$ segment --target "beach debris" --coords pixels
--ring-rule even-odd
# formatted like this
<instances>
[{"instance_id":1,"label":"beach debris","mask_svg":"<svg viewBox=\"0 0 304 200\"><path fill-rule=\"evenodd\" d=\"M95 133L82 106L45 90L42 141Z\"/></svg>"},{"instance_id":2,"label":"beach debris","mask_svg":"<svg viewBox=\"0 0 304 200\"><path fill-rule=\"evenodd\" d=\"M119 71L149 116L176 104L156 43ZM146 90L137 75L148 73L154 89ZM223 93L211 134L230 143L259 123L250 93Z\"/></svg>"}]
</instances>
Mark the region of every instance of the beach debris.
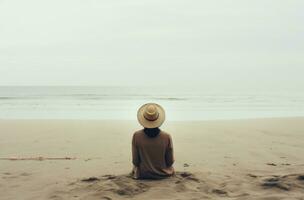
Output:
<instances>
[{"instance_id":1,"label":"beach debris","mask_svg":"<svg viewBox=\"0 0 304 200\"><path fill-rule=\"evenodd\" d=\"M227 195L227 192L223 190L219 189L213 189L212 192L219 195Z\"/></svg>"},{"instance_id":2,"label":"beach debris","mask_svg":"<svg viewBox=\"0 0 304 200\"><path fill-rule=\"evenodd\" d=\"M109 175L104 175L101 177L108 179L115 179L117 177L115 175L111 175L107 174Z\"/></svg>"},{"instance_id":3,"label":"beach debris","mask_svg":"<svg viewBox=\"0 0 304 200\"><path fill-rule=\"evenodd\" d=\"M78 158L74 157L47 157L39 156L37 157L12 157L0 158L0 160L9 160L13 161L28 160L42 161L45 160L74 160Z\"/></svg>"},{"instance_id":4,"label":"beach debris","mask_svg":"<svg viewBox=\"0 0 304 200\"><path fill-rule=\"evenodd\" d=\"M267 165L274 166L278 166L274 163L266 163Z\"/></svg>"},{"instance_id":5,"label":"beach debris","mask_svg":"<svg viewBox=\"0 0 304 200\"><path fill-rule=\"evenodd\" d=\"M292 165L288 163L283 163L281 165L288 166Z\"/></svg>"},{"instance_id":6,"label":"beach debris","mask_svg":"<svg viewBox=\"0 0 304 200\"><path fill-rule=\"evenodd\" d=\"M102 199L108 200L112 200L112 198L105 196L103 196Z\"/></svg>"},{"instance_id":7,"label":"beach debris","mask_svg":"<svg viewBox=\"0 0 304 200\"><path fill-rule=\"evenodd\" d=\"M183 166L185 167L189 167L190 165L186 163L185 162Z\"/></svg>"},{"instance_id":8,"label":"beach debris","mask_svg":"<svg viewBox=\"0 0 304 200\"><path fill-rule=\"evenodd\" d=\"M253 178L257 178L259 176L252 174L247 174L248 176Z\"/></svg>"},{"instance_id":9,"label":"beach debris","mask_svg":"<svg viewBox=\"0 0 304 200\"><path fill-rule=\"evenodd\" d=\"M300 175L296 178L299 180L304 181L304 175Z\"/></svg>"},{"instance_id":10,"label":"beach debris","mask_svg":"<svg viewBox=\"0 0 304 200\"><path fill-rule=\"evenodd\" d=\"M19 175L21 176L30 176L32 174L30 173L24 172Z\"/></svg>"},{"instance_id":11,"label":"beach debris","mask_svg":"<svg viewBox=\"0 0 304 200\"><path fill-rule=\"evenodd\" d=\"M91 177L87 178L81 179L82 182L93 182L101 180L100 179L96 177Z\"/></svg>"}]
</instances>

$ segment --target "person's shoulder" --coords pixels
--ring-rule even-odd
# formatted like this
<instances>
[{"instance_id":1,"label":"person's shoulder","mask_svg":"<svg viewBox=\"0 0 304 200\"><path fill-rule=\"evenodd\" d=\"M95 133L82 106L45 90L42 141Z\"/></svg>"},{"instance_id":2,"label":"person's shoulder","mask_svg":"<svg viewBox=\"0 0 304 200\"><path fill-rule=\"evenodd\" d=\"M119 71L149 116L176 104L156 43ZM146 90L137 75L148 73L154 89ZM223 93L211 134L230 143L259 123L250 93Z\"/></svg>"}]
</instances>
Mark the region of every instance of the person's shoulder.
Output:
<instances>
[{"instance_id":1,"label":"person's shoulder","mask_svg":"<svg viewBox=\"0 0 304 200\"><path fill-rule=\"evenodd\" d=\"M133 136L138 136L143 134L144 133L143 129L139 130L138 130L134 132Z\"/></svg>"},{"instance_id":2,"label":"person's shoulder","mask_svg":"<svg viewBox=\"0 0 304 200\"><path fill-rule=\"evenodd\" d=\"M163 135L163 137L170 138L171 138L171 136L168 132L161 130L161 135Z\"/></svg>"}]
</instances>

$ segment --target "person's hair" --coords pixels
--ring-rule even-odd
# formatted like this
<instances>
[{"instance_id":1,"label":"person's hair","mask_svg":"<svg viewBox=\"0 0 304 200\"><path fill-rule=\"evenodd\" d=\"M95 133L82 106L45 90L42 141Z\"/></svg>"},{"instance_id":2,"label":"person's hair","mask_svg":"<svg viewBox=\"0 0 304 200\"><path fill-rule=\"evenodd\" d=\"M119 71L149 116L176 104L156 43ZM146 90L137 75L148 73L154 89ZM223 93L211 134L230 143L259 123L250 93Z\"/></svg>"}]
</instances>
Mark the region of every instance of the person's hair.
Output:
<instances>
[{"instance_id":1,"label":"person's hair","mask_svg":"<svg viewBox=\"0 0 304 200\"><path fill-rule=\"evenodd\" d=\"M144 133L149 137L155 137L160 133L160 129L158 127L156 128L144 128Z\"/></svg>"}]
</instances>

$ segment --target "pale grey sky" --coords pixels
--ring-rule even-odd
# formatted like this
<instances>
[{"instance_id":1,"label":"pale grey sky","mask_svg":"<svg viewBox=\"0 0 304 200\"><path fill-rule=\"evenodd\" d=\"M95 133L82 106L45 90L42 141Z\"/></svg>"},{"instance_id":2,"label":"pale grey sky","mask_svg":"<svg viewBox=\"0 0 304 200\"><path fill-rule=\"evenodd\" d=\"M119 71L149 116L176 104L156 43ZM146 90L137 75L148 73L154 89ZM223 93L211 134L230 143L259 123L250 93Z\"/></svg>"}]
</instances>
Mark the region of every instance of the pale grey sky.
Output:
<instances>
[{"instance_id":1,"label":"pale grey sky","mask_svg":"<svg viewBox=\"0 0 304 200\"><path fill-rule=\"evenodd\" d=\"M287 85L294 87L304 87L304 0L298 0L212 0L208 1L196 0L176 0L172 1L160 0L23 0L0 0L0 85L151 85L196 85L203 86L218 85L245 86L256 85L272 87Z\"/></svg>"}]
</instances>

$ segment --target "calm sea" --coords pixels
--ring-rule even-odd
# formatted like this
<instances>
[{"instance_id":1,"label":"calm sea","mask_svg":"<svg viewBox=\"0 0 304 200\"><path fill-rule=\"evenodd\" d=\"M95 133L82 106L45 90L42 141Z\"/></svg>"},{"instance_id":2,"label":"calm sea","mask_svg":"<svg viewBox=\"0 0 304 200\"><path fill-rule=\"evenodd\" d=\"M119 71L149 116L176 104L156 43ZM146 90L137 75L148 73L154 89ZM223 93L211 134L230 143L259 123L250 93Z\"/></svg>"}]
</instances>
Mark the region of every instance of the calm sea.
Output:
<instances>
[{"instance_id":1,"label":"calm sea","mask_svg":"<svg viewBox=\"0 0 304 200\"><path fill-rule=\"evenodd\" d=\"M127 119L136 120L137 109L143 104L149 102L155 102L160 104L166 109L167 120L198 120L221 119L262 118L267 117L285 117L304 116L304 94L299 92L276 92L272 91L266 92L252 92L206 91L197 89L193 90L190 88L182 89L131 87L0 87L0 119Z\"/></svg>"}]
</instances>

